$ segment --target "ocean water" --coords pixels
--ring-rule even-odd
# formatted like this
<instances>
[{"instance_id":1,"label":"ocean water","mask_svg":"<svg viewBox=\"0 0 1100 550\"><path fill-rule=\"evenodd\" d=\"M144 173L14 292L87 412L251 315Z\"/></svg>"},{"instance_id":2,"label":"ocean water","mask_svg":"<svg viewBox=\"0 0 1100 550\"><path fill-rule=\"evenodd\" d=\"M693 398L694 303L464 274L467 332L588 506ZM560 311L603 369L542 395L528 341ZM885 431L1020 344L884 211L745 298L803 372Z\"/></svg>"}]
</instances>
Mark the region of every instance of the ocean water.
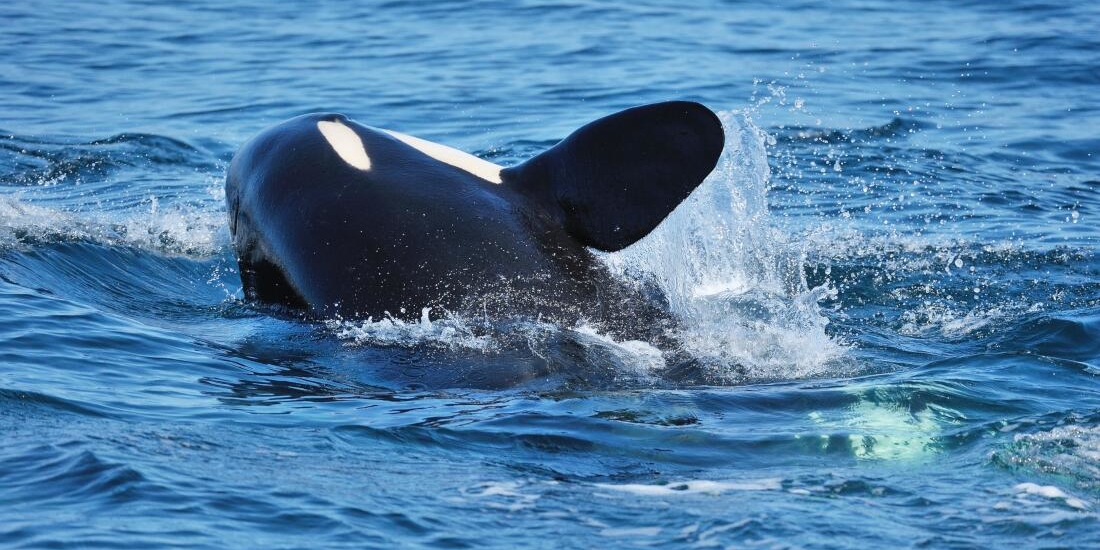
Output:
<instances>
[{"instance_id":1,"label":"ocean water","mask_svg":"<svg viewBox=\"0 0 1100 550\"><path fill-rule=\"evenodd\" d=\"M683 2L621 1L259 2L31 1L0 4L0 548L592 548L862 548L870 546L940 548L1087 548L1100 546L1100 107L1100 3L996 1ZM448 144L504 165L523 161L593 119L629 106L669 99L699 100L720 114L728 136L723 158L708 180L646 240L602 259L621 277L658 285L680 323L672 335L696 361L688 373L646 343L615 341L592 325L558 326L536 321L494 322L412 310L387 319L303 321L243 300L225 220L223 177L234 150L262 128L301 113L323 110Z\"/></svg>"}]
</instances>

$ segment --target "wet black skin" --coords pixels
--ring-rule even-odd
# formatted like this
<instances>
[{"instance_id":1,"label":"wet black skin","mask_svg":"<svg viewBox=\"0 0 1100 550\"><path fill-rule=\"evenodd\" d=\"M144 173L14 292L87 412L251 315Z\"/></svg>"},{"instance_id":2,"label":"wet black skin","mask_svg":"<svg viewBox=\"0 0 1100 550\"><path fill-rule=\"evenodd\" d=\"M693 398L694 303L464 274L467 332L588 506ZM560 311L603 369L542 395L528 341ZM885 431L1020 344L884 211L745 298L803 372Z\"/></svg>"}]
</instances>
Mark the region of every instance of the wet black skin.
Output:
<instances>
[{"instance_id":1,"label":"wet black skin","mask_svg":"<svg viewBox=\"0 0 1100 550\"><path fill-rule=\"evenodd\" d=\"M499 185L435 159L384 132L359 124L338 114L308 114L266 130L243 146L231 162L226 185L229 221L245 294L248 299L287 306L317 317L378 318L386 314L416 318L422 308L493 317L528 317L570 324L585 318L620 336L642 337L668 320L658 298L612 276L588 249L619 250L647 234L712 171L724 142L720 124L711 111L695 103L671 102L627 110L585 126L545 153L502 172ZM365 172L343 161L317 128L318 121L340 121L360 137L373 165Z\"/></svg>"}]
</instances>

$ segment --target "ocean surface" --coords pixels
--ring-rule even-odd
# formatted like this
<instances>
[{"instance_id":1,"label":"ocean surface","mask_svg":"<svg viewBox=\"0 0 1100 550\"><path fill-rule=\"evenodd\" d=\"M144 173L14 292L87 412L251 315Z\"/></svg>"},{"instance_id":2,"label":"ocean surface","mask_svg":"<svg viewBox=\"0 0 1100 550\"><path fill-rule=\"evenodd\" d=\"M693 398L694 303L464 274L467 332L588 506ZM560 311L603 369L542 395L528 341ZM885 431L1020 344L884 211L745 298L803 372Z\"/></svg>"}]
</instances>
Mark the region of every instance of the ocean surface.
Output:
<instances>
[{"instance_id":1,"label":"ocean surface","mask_svg":"<svg viewBox=\"0 0 1100 550\"><path fill-rule=\"evenodd\" d=\"M0 548L1100 548L1100 49L1100 2L939 1L735 2L582 1L196 2L32 0L0 3ZM649 237L624 251L601 257L618 275L658 285L679 321L671 336L694 361L686 370L646 343L614 340L595 326L464 318L428 309L377 319L302 320L244 300L226 225L223 184L228 161L242 143L265 127L301 113L328 111L460 148L505 166L523 161L592 120L630 106L671 99L699 100L720 114L728 140L715 173Z\"/></svg>"}]
</instances>

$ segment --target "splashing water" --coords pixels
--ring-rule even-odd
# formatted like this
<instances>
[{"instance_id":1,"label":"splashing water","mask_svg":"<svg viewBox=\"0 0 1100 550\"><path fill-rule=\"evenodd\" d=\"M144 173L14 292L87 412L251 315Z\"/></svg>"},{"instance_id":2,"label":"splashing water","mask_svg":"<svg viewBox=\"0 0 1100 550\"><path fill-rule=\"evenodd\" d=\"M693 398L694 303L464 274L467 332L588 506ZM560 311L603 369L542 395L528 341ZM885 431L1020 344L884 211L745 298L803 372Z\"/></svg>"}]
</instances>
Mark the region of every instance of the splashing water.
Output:
<instances>
[{"instance_id":1,"label":"splashing water","mask_svg":"<svg viewBox=\"0 0 1100 550\"><path fill-rule=\"evenodd\" d=\"M370 344L379 345L403 345L408 346L426 342L441 347L455 349L465 349L487 352L497 350L497 344L489 335L481 334L465 320L455 316L449 316L434 321L430 319L431 308L422 308L420 318L416 321L408 321L389 315L376 321L372 317L358 322L335 319L327 320L325 324L337 337L358 345Z\"/></svg>"},{"instance_id":2,"label":"splashing water","mask_svg":"<svg viewBox=\"0 0 1100 550\"><path fill-rule=\"evenodd\" d=\"M770 175L765 148L767 136L743 113L723 112L719 114L726 132L726 143L717 167L698 189L648 236L622 252L599 255L615 274L629 281L653 281L665 295L671 310L681 321L673 336L689 356L703 365L709 383L728 384L756 380L793 379L837 373L847 348L826 333L827 318L822 314L820 302L837 295L827 284L809 289L803 273L805 251L788 235L772 224L766 198ZM617 341L584 324L576 327L556 327L538 323L507 324L504 331L448 313L434 320L426 308L418 320L391 317L363 322L331 321L326 326L349 345L420 346L493 353L522 339L530 352L549 361L546 347L563 337L588 351L584 362L609 363L626 374L630 371L645 380L666 366L658 350L642 342Z\"/></svg>"},{"instance_id":3,"label":"splashing water","mask_svg":"<svg viewBox=\"0 0 1100 550\"><path fill-rule=\"evenodd\" d=\"M176 205L163 209L155 196L149 197L144 208L130 209L121 212L88 210L84 207L64 208L49 208L8 196L0 198L0 247L9 247L28 242L48 242L70 240L85 240L111 246L128 246L157 253L204 258L218 253L227 237L223 210L209 205Z\"/></svg>"},{"instance_id":4,"label":"splashing water","mask_svg":"<svg viewBox=\"0 0 1100 550\"><path fill-rule=\"evenodd\" d=\"M727 383L749 380L802 378L834 371L847 348L825 334L826 320L818 302L835 296L835 291L826 285L809 289L803 274L804 251L790 237L772 225L766 198L770 175L765 148L767 137L744 112L719 112L726 134L726 145L717 166L705 182L650 235L626 250L602 256L617 274L651 276L667 297L671 310L683 322L676 335L687 352L703 363L718 382Z\"/></svg>"}]
</instances>

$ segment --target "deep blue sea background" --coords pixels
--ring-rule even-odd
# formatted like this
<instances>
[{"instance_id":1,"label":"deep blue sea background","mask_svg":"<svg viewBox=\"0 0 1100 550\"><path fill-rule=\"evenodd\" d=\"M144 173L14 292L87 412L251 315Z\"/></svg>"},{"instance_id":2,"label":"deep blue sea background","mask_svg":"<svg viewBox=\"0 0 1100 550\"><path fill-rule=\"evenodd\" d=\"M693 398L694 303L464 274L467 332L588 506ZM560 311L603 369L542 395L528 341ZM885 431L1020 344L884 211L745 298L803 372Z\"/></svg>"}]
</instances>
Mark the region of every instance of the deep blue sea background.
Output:
<instances>
[{"instance_id":1,"label":"deep blue sea background","mask_svg":"<svg viewBox=\"0 0 1100 550\"><path fill-rule=\"evenodd\" d=\"M7 548L590 548L1100 547L1100 57L1100 4L1094 2L864 1L762 3L621 1L260 2L32 1L0 3L0 546ZM262 128L301 113L322 110L455 146L504 165L527 159L590 120L630 106L668 99L699 100L721 114L728 136L724 158L702 187L644 242L604 260L623 275L657 282L682 322L675 336L700 366L687 377L646 344L613 341L594 327L488 323L427 312L376 320L299 321L244 301L225 222L223 176L234 150Z\"/></svg>"}]
</instances>

